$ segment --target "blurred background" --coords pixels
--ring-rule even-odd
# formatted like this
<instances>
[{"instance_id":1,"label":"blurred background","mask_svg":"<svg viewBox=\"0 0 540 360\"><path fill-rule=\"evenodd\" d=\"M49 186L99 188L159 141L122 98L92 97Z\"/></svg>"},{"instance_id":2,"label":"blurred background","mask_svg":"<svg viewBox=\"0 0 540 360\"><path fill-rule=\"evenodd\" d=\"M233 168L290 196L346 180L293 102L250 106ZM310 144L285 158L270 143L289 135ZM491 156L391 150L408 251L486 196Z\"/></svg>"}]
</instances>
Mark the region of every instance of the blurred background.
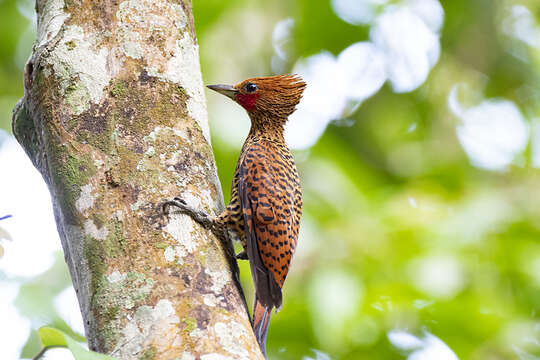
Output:
<instances>
[{"instance_id":1,"label":"blurred background","mask_svg":"<svg viewBox=\"0 0 540 360\"><path fill-rule=\"evenodd\" d=\"M309 87L287 130L287 140L294 150L304 190L304 212L298 249L284 291L284 307L272 320L268 338L269 359L417 359L540 360L540 2L536 0L285 0L193 0L194 12L204 83L235 83L248 77L294 72L303 76ZM11 135L11 109L23 93L22 70L36 34L32 0L0 0L0 215L13 214L12 218L0 221L0 359L30 358L40 350L36 328L49 323L82 340L82 322L61 250L46 186ZM249 119L241 108L219 95L207 93L212 140L225 199L229 199L231 179L239 150L249 128ZM252 290L248 264L241 262L243 283L250 298ZM54 350L47 359L70 359L66 350Z\"/></svg>"}]
</instances>

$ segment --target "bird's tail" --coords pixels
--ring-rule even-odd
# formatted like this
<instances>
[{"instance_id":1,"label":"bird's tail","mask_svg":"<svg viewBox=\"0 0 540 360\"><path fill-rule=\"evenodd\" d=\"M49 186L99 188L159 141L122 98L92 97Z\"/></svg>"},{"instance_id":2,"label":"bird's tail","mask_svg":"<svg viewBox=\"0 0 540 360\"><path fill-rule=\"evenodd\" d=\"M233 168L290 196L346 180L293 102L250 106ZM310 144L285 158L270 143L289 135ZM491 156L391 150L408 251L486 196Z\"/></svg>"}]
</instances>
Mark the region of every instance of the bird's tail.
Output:
<instances>
[{"instance_id":1,"label":"bird's tail","mask_svg":"<svg viewBox=\"0 0 540 360\"><path fill-rule=\"evenodd\" d=\"M270 320L272 307L265 307L256 297L255 302L253 309L253 329L261 350L264 356L266 357L266 339Z\"/></svg>"}]
</instances>

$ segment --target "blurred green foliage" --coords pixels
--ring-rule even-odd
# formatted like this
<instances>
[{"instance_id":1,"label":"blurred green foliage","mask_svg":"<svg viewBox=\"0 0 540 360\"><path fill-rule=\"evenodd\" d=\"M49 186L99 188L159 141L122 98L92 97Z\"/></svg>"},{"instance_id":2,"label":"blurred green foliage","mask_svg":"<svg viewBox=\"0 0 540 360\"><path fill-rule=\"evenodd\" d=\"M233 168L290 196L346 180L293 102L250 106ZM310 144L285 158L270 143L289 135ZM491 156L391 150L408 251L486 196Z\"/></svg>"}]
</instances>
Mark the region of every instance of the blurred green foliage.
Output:
<instances>
[{"instance_id":1,"label":"blurred green foliage","mask_svg":"<svg viewBox=\"0 0 540 360\"><path fill-rule=\"evenodd\" d=\"M299 249L284 290L284 306L271 322L267 348L271 359L298 359L317 356L313 349L327 353L333 359L404 359L408 354L391 345L387 332L399 328L421 337L426 331L440 338L461 359L534 359L540 357L540 170L531 166L531 145L507 171L487 171L473 167L455 135L458 121L448 110L447 102L451 87L462 81L481 88L487 98L502 97L514 102L530 122L540 118L540 58L538 49L530 52L527 61L512 54L514 43L500 31L504 9L514 4L526 5L540 23L540 3L533 1L454 0L441 2L446 14L441 35L441 55L426 82L414 92L398 94L387 84L346 119L331 123L319 141L310 149L295 153L303 184L305 210ZM208 83L233 83L251 76L271 74L272 32L277 21L293 17L292 54L286 65L290 71L296 59L326 50L336 55L350 44L369 39L369 26L352 26L333 13L329 0L224 1L214 0L194 0L194 11L204 80ZM18 43L29 22L19 14L15 0L4 0L0 2L0 127L9 130L11 109L22 92L22 66L14 61L17 46L32 46ZM226 108L236 106L213 94L207 94L214 151L226 200L229 196L229 188L241 142L232 140L215 125L220 121L248 130L249 122L245 113L229 119ZM67 269L60 272L25 281L16 302L21 312L32 319L42 317L68 331L48 301L35 302L36 296L48 300L66 286ZM248 266L244 261L240 266L248 296L252 290ZM35 332L28 341L33 352L39 347ZM446 280L442 287L431 283L438 275Z\"/></svg>"},{"instance_id":2,"label":"blurred green foliage","mask_svg":"<svg viewBox=\"0 0 540 360\"><path fill-rule=\"evenodd\" d=\"M23 93L22 70L15 62L15 58L20 37L26 30L29 25L29 21L22 16L17 9L17 2L13 0L0 1L0 128L7 129L11 129L11 112L14 104Z\"/></svg>"},{"instance_id":3,"label":"blurred green foliage","mask_svg":"<svg viewBox=\"0 0 540 360\"><path fill-rule=\"evenodd\" d=\"M45 351L49 349L60 347L64 347L69 349L74 357L75 360L114 360L114 358L100 353L89 351L79 344L78 340L74 339L65 333L55 328L47 327L41 327L38 331L39 337Z\"/></svg>"}]
</instances>

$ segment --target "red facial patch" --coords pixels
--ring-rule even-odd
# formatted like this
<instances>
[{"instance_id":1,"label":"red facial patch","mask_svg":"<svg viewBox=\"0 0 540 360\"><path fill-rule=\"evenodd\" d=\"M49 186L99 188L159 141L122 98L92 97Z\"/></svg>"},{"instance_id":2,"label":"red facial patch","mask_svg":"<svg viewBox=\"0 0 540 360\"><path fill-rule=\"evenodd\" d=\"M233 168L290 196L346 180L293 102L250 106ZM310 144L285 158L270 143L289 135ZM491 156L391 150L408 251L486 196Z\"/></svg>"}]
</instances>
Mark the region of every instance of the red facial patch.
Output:
<instances>
[{"instance_id":1,"label":"red facial patch","mask_svg":"<svg viewBox=\"0 0 540 360\"><path fill-rule=\"evenodd\" d=\"M261 95L256 93L252 94L247 94L239 93L236 98L238 103L245 108L248 112L254 110L256 101L259 97Z\"/></svg>"}]
</instances>

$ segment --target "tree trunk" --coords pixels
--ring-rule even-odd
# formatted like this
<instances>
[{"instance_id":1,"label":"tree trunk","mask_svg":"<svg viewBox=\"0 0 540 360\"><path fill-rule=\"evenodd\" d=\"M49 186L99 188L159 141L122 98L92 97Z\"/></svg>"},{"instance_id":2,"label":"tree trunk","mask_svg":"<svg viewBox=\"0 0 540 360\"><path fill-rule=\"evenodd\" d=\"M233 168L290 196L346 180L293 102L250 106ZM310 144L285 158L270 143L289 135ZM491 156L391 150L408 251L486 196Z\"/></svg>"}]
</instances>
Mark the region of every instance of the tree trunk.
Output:
<instances>
[{"instance_id":1,"label":"tree trunk","mask_svg":"<svg viewBox=\"0 0 540 360\"><path fill-rule=\"evenodd\" d=\"M160 204L165 200L179 195L191 205L216 215L223 209L223 201L210 143L206 111L190 0L127 0L123 1L67 0L37 0L38 38L25 70L25 95L14 109L13 128L15 135L45 179L51 192L58 229L83 316L89 348L124 359L253 359L262 357L251 328L242 292L235 278L236 262L231 256L231 243L224 244L186 215L173 214L168 218L161 213Z\"/></svg>"}]
</instances>

